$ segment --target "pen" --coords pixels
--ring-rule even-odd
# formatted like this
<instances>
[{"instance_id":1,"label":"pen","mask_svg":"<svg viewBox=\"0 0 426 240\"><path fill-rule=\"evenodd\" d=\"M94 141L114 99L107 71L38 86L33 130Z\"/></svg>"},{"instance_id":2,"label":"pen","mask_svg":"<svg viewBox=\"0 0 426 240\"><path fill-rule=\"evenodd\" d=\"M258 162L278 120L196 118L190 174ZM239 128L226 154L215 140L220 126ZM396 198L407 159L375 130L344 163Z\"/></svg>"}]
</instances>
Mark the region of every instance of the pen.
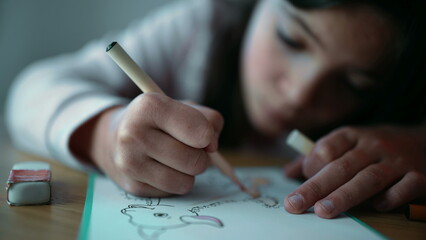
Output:
<instances>
[{"instance_id":1,"label":"pen","mask_svg":"<svg viewBox=\"0 0 426 240\"><path fill-rule=\"evenodd\" d=\"M106 49L107 54L111 57L114 61L130 78L144 93L153 92L165 94L153 80L142 70L126 52L117 42L112 42ZM254 198L258 197L258 194L250 191L240 182L234 173L231 165L221 156L219 152L215 152L213 153L209 153L209 157L211 158L212 164L216 166L222 173L230 178L242 191L247 193Z\"/></svg>"}]
</instances>

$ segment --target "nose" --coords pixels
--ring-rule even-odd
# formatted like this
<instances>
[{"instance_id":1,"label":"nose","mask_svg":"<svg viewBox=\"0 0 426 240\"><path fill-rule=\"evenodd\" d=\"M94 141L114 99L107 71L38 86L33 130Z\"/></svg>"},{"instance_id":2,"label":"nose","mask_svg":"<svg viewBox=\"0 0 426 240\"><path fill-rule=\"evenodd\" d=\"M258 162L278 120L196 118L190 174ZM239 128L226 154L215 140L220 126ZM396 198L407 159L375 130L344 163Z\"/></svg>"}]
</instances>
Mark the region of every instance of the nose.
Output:
<instances>
[{"instance_id":1,"label":"nose","mask_svg":"<svg viewBox=\"0 0 426 240\"><path fill-rule=\"evenodd\" d=\"M324 72L319 66L311 64L313 65L305 65L301 67L295 67L290 70L288 75L284 77L280 81L280 87L284 93L286 102L291 106L298 108L304 109L315 106L318 99L317 98L319 91L321 81L324 77Z\"/></svg>"}]
</instances>

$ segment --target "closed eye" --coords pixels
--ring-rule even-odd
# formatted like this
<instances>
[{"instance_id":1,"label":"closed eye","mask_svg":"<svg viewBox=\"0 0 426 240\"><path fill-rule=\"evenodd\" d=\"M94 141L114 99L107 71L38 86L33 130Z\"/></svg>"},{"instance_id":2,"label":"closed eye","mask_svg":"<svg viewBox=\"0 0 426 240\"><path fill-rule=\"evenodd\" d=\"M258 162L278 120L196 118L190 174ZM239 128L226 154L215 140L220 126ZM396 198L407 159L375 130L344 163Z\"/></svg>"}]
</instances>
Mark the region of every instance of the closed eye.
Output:
<instances>
[{"instance_id":1,"label":"closed eye","mask_svg":"<svg viewBox=\"0 0 426 240\"><path fill-rule=\"evenodd\" d=\"M286 34L278 27L277 26L276 31L277 36L281 41L282 43L291 48L295 50L301 50L305 47L303 43L297 41L291 38Z\"/></svg>"}]
</instances>

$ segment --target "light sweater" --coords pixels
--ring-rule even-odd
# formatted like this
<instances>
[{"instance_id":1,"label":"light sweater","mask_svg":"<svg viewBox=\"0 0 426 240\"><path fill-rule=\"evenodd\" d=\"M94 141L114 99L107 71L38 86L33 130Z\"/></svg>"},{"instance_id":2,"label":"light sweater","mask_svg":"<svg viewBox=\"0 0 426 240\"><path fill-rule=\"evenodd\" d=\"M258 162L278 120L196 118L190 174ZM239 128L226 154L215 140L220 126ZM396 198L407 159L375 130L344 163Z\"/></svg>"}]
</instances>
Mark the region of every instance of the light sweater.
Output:
<instances>
[{"instance_id":1,"label":"light sweater","mask_svg":"<svg viewBox=\"0 0 426 240\"><path fill-rule=\"evenodd\" d=\"M183 0L172 3L133 23L121 32L109 34L100 39L90 42L79 51L36 62L28 67L18 76L10 90L6 107L6 123L14 145L25 152L57 160L71 167L83 170L92 166L86 166L73 155L69 146L70 138L77 128L106 109L115 106L127 104L141 92L116 64L108 56L104 50L113 41L119 42L140 67L146 71L167 95L175 99L188 100L201 102L206 84L205 74L209 64L207 56L212 44L213 34L217 34L222 30L212 28L212 21L216 21L214 11L221 11L226 5L214 5L216 1L206 0ZM283 139L279 139L273 146L267 142L266 151L272 150L276 153L287 155L287 159L295 154L285 146ZM249 141L243 148L252 150L254 145L259 149L264 150L256 141ZM219 20L226 21L226 17Z\"/></svg>"},{"instance_id":2,"label":"light sweater","mask_svg":"<svg viewBox=\"0 0 426 240\"><path fill-rule=\"evenodd\" d=\"M170 97L177 99L188 99L199 101L204 82L202 77L205 66L206 57L210 42L210 23L212 16L212 3L208 0L188 0L175 2L135 22L121 32L107 35L100 39L91 42L77 52L37 62L29 66L18 76L10 90L6 107L6 123L14 145L26 152L58 160L69 166L80 169L84 167L70 151L69 144L70 137L78 127L107 108L128 103L141 92L127 76L116 65L105 52L106 45L117 40L134 59L157 83Z\"/></svg>"}]
</instances>

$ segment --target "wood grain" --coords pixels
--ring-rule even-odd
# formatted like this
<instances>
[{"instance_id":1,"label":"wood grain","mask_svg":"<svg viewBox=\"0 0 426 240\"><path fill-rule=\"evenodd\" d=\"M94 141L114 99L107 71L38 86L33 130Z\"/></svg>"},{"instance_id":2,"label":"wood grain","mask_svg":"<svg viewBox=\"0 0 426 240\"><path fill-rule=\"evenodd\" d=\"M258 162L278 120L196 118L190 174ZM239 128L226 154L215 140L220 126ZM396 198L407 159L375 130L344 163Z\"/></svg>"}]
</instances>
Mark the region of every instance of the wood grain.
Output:
<instances>
[{"instance_id":1,"label":"wood grain","mask_svg":"<svg viewBox=\"0 0 426 240\"><path fill-rule=\"evenodd\" d=\"M10 170L14 163L20 161L45 161L51 164L52 168L52 179L51 186L52 192L50 205L26 206L9 206L6 201L6 189L3 187L0 195L0 239L76 239L78 232L84 206L87 183L87 174L73 170L54 162L19 153L12 148L6 149L2 148L2 158L0 162L0 181L5 184ZM9 153L7 157L4 156L5 151Z\"/></svg>"}]
</instances>

